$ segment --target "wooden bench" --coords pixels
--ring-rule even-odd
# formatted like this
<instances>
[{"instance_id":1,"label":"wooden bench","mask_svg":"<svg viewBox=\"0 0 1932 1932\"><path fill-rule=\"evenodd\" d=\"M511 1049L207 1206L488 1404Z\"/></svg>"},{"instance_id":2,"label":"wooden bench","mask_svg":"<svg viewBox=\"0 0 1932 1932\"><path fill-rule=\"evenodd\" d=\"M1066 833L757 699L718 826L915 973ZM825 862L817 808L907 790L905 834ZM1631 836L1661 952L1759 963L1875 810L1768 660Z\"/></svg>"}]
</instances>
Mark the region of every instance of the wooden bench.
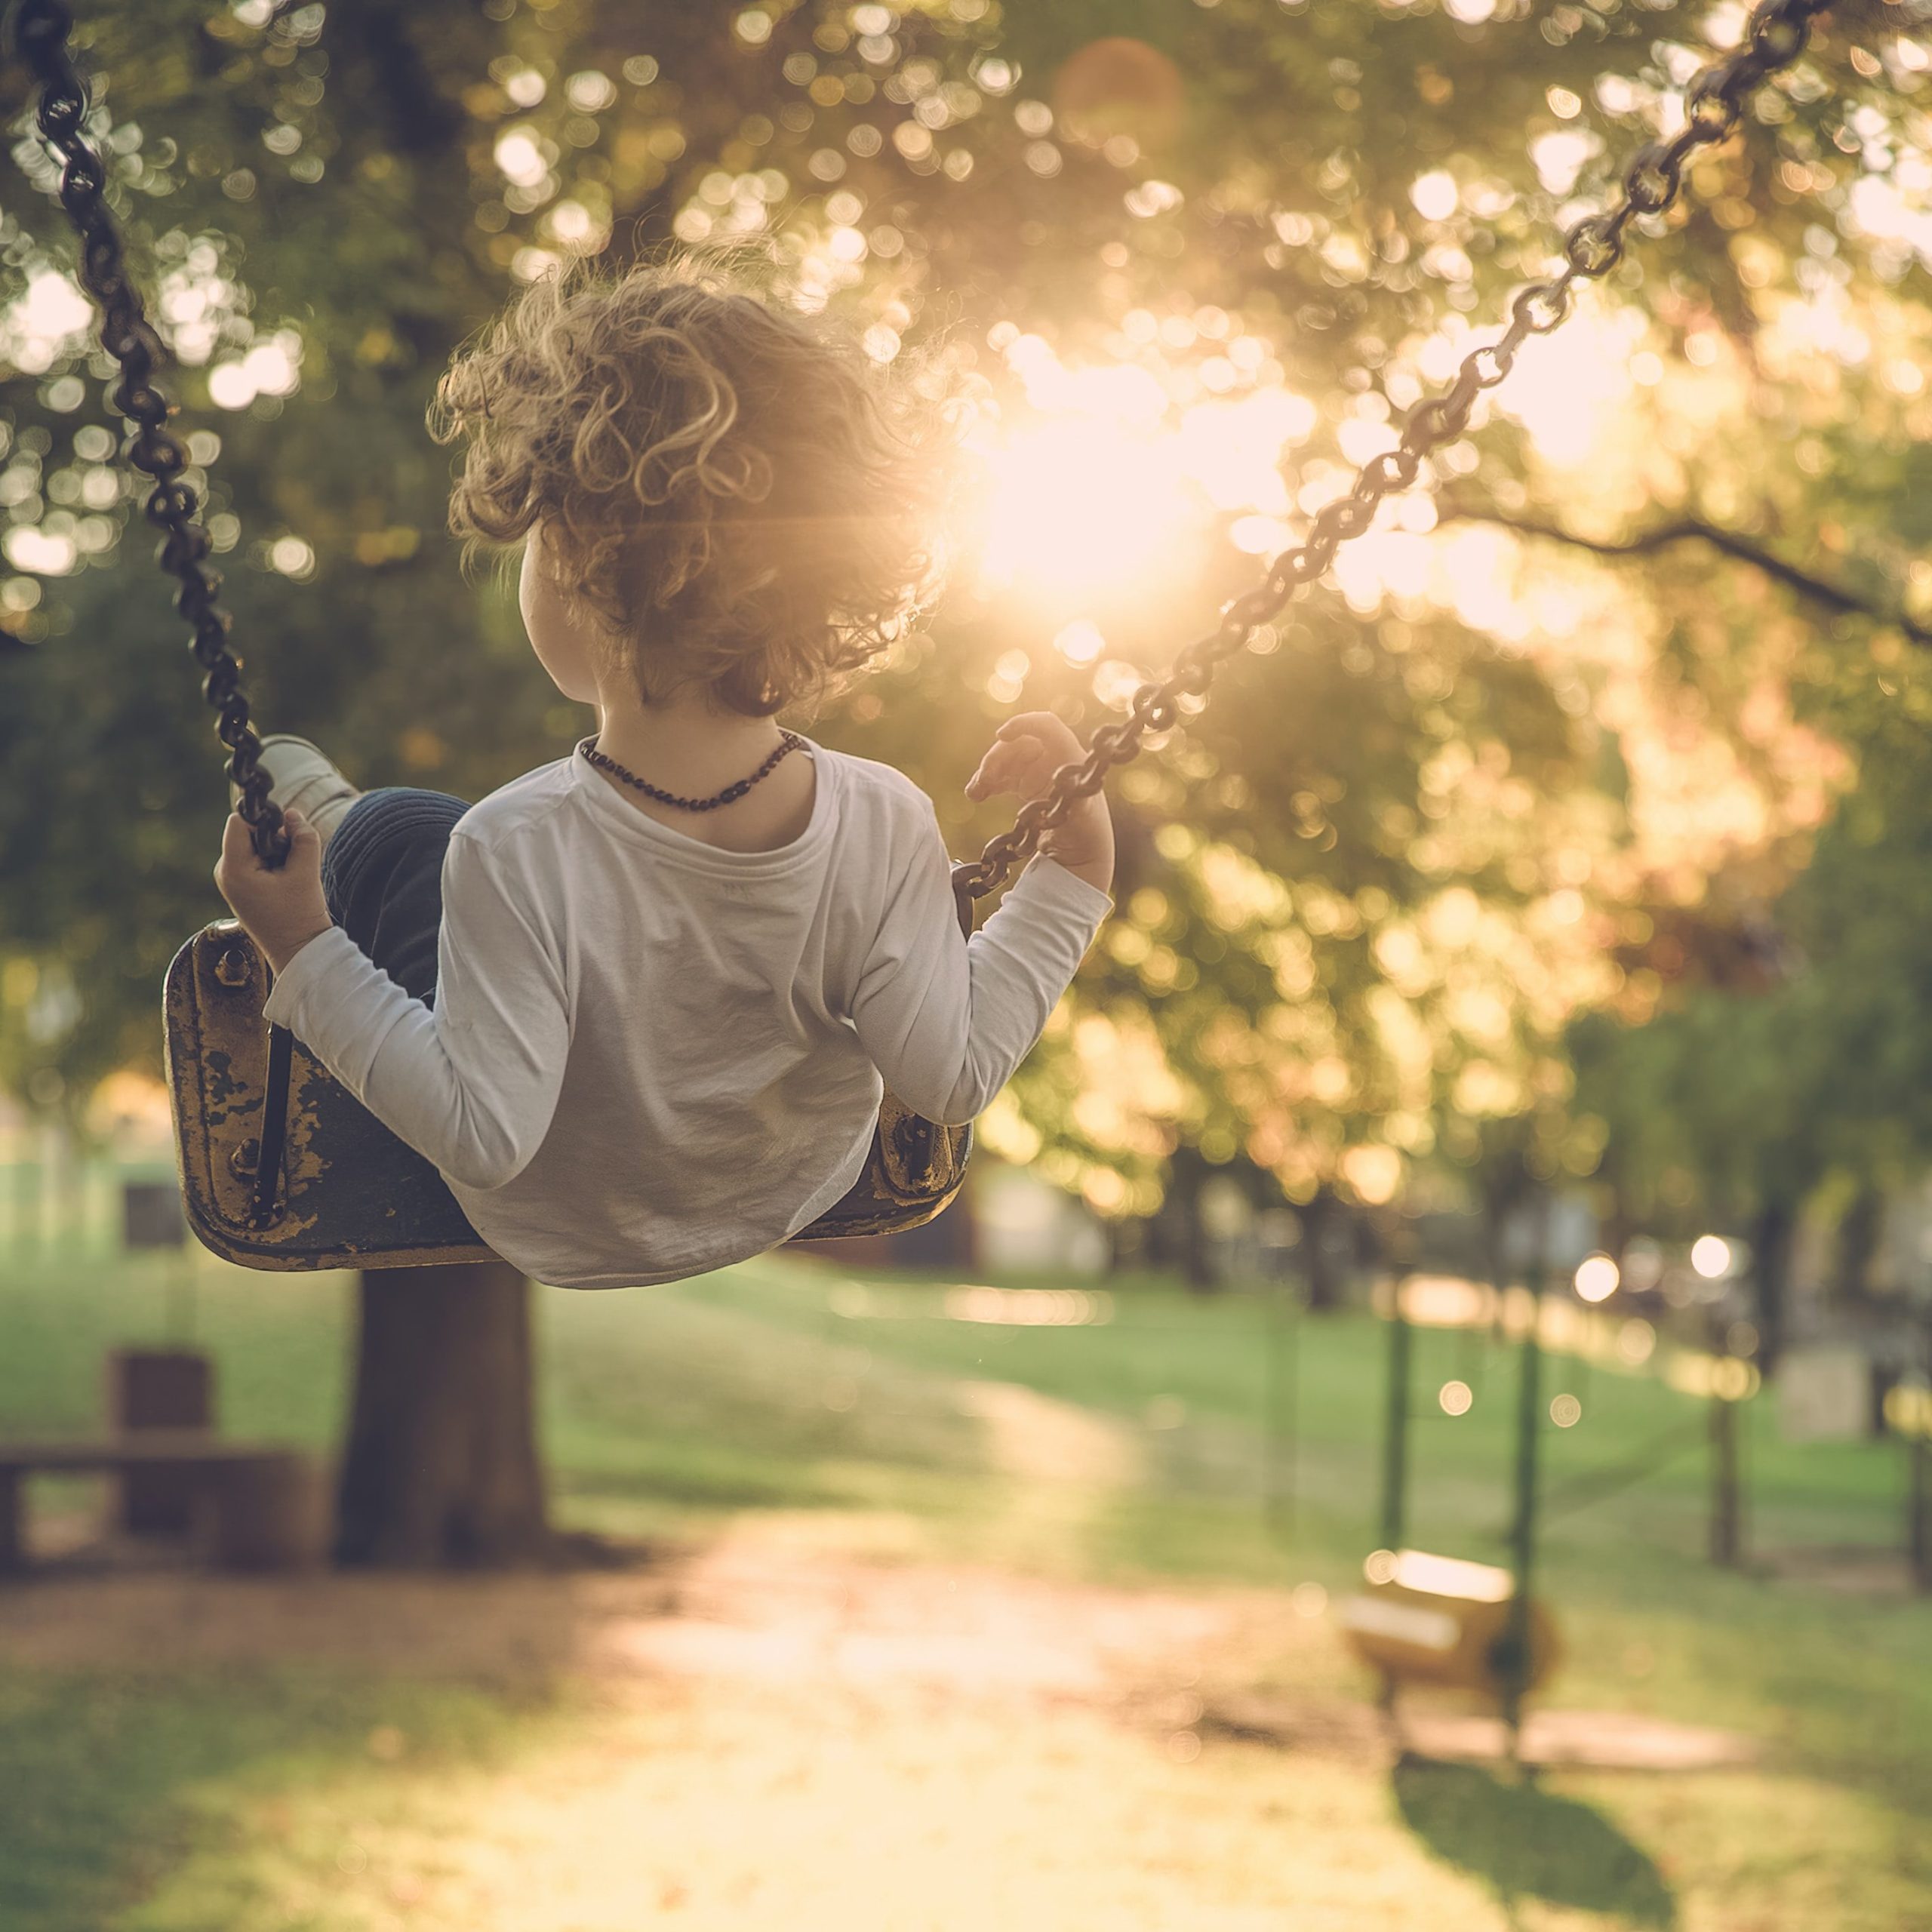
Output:
<instances>
[{"instance_id":1,"label":"wooden bench","mask_svg":"<svg viewBox=\"0 0 1932 1932\"><path fill-rule=\"evenodd\" d=\"M284 1447L224 1440L203 1430L144 1429L105 1438L0 1441L0 1575L19 1574L27 1568L25 1532L26 1479L35 1474L111 1474L163 1468L182 1472L192 1480L197 1493L197 1534L211 1561L225 1568L270 1570L300 1567L320 1560L326 1546L328 1512L319 1470L312 1459Z\"/></svg>"}]
</instances>

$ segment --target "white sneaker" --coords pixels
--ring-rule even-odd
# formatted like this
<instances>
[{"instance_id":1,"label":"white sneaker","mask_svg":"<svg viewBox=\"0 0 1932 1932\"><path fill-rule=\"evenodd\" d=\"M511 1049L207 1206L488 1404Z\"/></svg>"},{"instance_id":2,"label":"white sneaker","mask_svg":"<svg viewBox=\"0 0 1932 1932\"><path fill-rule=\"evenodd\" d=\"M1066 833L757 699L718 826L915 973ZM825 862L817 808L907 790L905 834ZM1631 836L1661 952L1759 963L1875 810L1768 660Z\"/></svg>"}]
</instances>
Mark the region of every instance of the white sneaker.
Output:
<instances>
[{"instance_id":1,"label":"white sneaker","mask_svg":"<svg viewBox=\"0 0 1932 1932\"><path fill-rule=\"evenodd\" d=\"M289 734L272 734L263 739L260 765L271 779L270 798L279 808L301 811L326 845L352 804L362 795L320 749L307 740Z\"/></svg>"}]
</instances>

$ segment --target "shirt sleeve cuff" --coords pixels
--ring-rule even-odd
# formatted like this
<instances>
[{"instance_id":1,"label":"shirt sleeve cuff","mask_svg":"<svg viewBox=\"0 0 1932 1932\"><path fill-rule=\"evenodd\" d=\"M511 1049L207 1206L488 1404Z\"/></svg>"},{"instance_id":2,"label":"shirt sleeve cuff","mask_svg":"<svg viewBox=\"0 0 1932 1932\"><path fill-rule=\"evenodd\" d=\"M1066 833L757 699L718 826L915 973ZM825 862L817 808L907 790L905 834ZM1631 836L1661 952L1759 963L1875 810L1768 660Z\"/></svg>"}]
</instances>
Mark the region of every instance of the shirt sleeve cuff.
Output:
<instances>
[{"instance_id":1,"label":"shirt sleeve cuff","mask_svg":"<svg viewBox=\"0 0 1932 1932\"><path fill-rule=\"evenodd\" d=\"M297 1031L297 1020L306 996L321 980L343 964L345 948L348 955L358 960L364 957L339 926L331 925L302 947L276 976L263 1008L263 1017L272 1023Z\"/></svg>"},{"instance_id":2,"label":"shirt sleeve cuff","mask_svg":"<svg viewBox=\"0 0 1932 1932\"><path fill-rule=\"evenodd\" d=\"M414 1003L401 986L371 961L340 928L332 928L308 942L277 977L263 1011L266 1020L286 1027L359 1099L365 1099L369 1074L383 1042Z\"/></svg>"},{"instance_id":3,"label":"shirt sleeve cuff","mask_svg":"<svg viewBox=\"0 0 1932 1932\"><path fill-rule=\"evenodd\" d=\"M1014 888L1045 900L1086 920L1095 930L1112 909L1114 902L1109 894L1071 872L1049 856L1036 855L1022 874Z\"/></svg>"}]
</instances>

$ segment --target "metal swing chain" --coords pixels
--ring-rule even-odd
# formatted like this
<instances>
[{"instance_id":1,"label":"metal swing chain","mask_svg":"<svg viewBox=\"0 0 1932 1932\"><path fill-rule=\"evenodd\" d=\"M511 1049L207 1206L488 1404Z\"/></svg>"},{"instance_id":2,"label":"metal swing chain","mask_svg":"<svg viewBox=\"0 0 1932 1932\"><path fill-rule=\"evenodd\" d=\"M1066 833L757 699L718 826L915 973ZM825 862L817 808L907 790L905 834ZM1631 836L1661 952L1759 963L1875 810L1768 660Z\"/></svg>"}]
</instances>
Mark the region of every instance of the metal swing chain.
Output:
<instances>
[{"instance_id":1,"label":"metal swing chain","mask_svg":"<svg viewBox=\"0 0 1932 1932\"><path fill-rule=\"evenodd\" d=\"M229 616L217 603L220 577L205 565L211 547L196 492L183 478L188 457L165 426L171 410L154 376L168 358L128 275L121 238L106 204L105 164L83 134L89 98L67 49L72 15L61 0L22 0L14 22L15 47L39 85L36 119L40 132L63 163L58 197L80 242L79 279L102 309L100 340L122 372L110 400L130 425L126 458L153 482L143 508L149 521L164 533L156 552L160 565L179 583L174 605L192 627L191 651L205 672L204 695L217 714L216 732L231 755L227 769L257 855L273 866L285 858L290 842L280 811L268 797L271 780L258 763L261 748L239 681L240 664L227 648Z\"/></svg>"},{"instance_id":2,"label":"metal swing chain","mask_svg":"<svg viewBox=\"0 0 1932 1932\"><path fill-rule=\"evenodd\" d=\"M955 868L955 885L963 900L980 898L997 889L1079 801L1099 791L1109 770L1136 757L1148 732L1168 730L1178 720L1180 697L1204 694L1217 666L1244 648L1257 628L1275 616L1300 589L1324 575L1342 543L1368 531L1383 498L1412 487L1430 452L1464 433L1478 395L1503 382L1527 338L1550 332L1567 318L1578 284L1603 278L1624 258L1626 229L1635 217L1666 212L1679 197L1685 165L1698 149L1724 140L1738 128L1747 98L1758 85L1796 60L1808 42L1812 21L1830 0L1765 0L1749 15L1740 52L1702 69L1687 88L1685 125L1670 139L1645 145L1626 165L1617 203L1605 212L1579 220L1563 236L1563 272L1518 291L1502 338L1468 355L1450 388L1410 413L1398 446L1360 468L1351 493L1318 512L1303 543L1277 555L1261 583L1227 606L1217 630L1181 650L1166 675L1140 685L1127 718L1097 730L1084 760L1057 770L1048 791L1022 807L1012 827L987 842L979 860Z\"/></svg>"}]
</instances>

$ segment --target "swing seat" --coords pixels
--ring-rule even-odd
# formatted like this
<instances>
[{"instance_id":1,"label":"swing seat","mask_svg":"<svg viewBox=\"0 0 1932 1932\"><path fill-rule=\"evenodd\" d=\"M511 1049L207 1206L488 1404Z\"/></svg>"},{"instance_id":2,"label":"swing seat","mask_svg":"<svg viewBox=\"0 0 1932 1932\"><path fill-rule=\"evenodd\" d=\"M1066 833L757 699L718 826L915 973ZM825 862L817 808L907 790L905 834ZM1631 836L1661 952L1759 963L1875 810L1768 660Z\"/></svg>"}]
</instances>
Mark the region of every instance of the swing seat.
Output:
<instances>
[{"instance_id":1,"label":"swing seat","mask_svg":"<svg viewBox=\"0 0 1932 1932\"><path fill-rule=\"evenodd\" d=\"M1339 1604L1337 1615L1350 1647L1392 1688L1417 1683L1472 1691L1500 1702L1514 1683L1525 1692L1540 1687L1560 1661L1560 1646L1554 1620L1541 1601L1531 1598L1525 1620L1526 1656L1512 1655L1513 1581L1507 1570L1406 1549L1371 1558L1365 1591Z\"/></svg>"},{"instance_id":2,"label":"swing seat","mask_svg":"<svg viewBox=\"0 0 1932 1932\"><path fill-rule=\"evenodd\" d=\"M185 1214L197 1238L223 1259L261 1270L371 1269L491 1258L435 1168L380 1123L297 1041L288 1053L284 1132L275 1134L270 1028L262 1016L270 978L265 959L238 924L225 921L192 937L173 960L165 982L166 1057ZM958 1194L966 1175L971 1128L947 1128L924 1120L889 1094L885 1097L866 1168L857 1186L829 1212L800 1232L814 1241L898 1232L928 1222ZM258 1206L257 1165L265 1116L272 1146L278 1137L281 1174L272 1199Z\"/></svg>"}]
</instances>

